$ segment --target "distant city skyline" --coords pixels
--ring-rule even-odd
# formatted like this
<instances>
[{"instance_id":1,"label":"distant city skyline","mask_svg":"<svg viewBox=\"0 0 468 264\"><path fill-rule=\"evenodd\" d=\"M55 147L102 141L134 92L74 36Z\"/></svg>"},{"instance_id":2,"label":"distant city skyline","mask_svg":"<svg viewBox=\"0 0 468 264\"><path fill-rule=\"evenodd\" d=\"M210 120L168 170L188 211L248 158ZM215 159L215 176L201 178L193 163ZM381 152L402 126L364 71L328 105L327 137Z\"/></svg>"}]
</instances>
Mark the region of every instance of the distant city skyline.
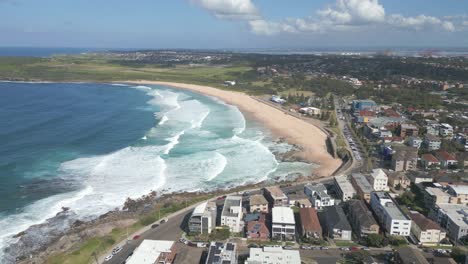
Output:
<instances>
[{"instance_id":1,"label":"distant city skyline","mask_svg":"<svg viewBox=\"0 0 468 264\"><path fill-rule=\"evenodd\" d=\"M330 47L380 47L384 48L397 47L468 47L468 1L450 0L445 1L433 0L295 0L293 5L291 1L277 0L186 0L164 1L141 0L132 2L117 0L111 2L83 0L74 1L46 0L42 1L18 0L0 0L0 45L4 47L70 47L163 49L180 48L203 49L266 49Z\"/></svg>"}]
</instances>

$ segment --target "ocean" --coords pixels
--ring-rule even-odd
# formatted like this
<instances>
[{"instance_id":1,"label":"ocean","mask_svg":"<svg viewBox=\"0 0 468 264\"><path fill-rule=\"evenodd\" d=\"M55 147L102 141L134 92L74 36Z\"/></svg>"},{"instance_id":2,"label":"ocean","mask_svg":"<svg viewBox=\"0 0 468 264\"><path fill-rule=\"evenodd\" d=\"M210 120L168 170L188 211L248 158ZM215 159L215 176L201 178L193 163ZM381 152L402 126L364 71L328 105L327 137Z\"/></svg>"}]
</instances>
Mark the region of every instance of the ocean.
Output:
<instances>
[{"instance_id":1,"label":"ocean","mask_svg":"<svg viewBox=\"0 0 468 264\"><path fill-rule=\"evenodd\" d=\"M269 180L309 174L316 165L299 162L283 162L278 160L274 154L289 151L293 146L276 141L269 131L253 120L247 118L235 107L214 98L187 91L161 86L149 86L117 84L75 83L34 83L0 82L0 206L0 250L16 241L12 236L55 215L64 207L68 207L82 219L91 219L123 205L127 197L137 198L154 190L160 193L183 191L207 191Z\"/></svg>"}]
</instances>

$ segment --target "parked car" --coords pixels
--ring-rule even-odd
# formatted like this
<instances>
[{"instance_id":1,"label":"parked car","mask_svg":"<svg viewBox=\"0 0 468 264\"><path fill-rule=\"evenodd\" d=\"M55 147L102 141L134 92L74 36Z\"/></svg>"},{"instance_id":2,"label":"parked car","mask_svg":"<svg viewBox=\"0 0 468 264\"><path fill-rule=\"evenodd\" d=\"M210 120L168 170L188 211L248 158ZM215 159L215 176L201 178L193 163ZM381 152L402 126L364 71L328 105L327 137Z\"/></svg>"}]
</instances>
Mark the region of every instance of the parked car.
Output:
<instances>
[{"instance_id":1,"label":"parked car","mask_svg":"<svg viewBox=\"0 0 468 264\"><path fill-rule=\"evenodd\" d=\"M168 219L166 218L165 218L161 220L160 223L161 224L165 223L165 221L166 223Z\"/></svg>"},{"instance_id":2,"label":"parked car","mask_svg":"<svg viewBox=\"0 0 468 264\"><path fill-rule=\"evenodd\" d=\"M294 248L290 246L284 246L283 249L290 250L292 250Z\"/></svg>"},{"instance_id":3,"label":"parked car","mask_svg":"<svg viewBox=\"0 0 468 264\"><path fill-rule=\"evenodd\" d=\"M330 248L326 247L323 247L323 246L319 248L322 250L328 250Z\"/></svg>"},{"instance_id":4,"label":"parked car","mask_svg":"<svg viewBox=\"0 0 468 264\"><path fill-rule=\"evenodd\" d=\"M110 261L112 259L113 255L108 255L107 258L106 256L104 260L106 261Z\"/></svg>"},{"instance_id":5,"label":"parked car","mask_svg":"<svg viewBox=\"0 0 468 264\"><path fill-rule=\"evenodd\" d=\"M133 240L137 240L140 239L141 236L139 235L135 235L133 238Z\"/></svg>"},{"instance_id":6,"label":"parked car","mask_svg":"<svg viewBox=\"0 0 468 264\"><path fill-rule=\"evenodd\" d=\"M118 246L112 250L112 254L115 255L119 253L122 249L122 247Z\"/></svg>"},{"instance_id":7,"label":"parked car","mask_svg":"<svg viewBox=\"0 0 468 264\"><path fill-rule=\"evenodd\" d=\"M155 224L151 225L151 228L156 228L160 225L158 224Z\"/></svg>"}]
</instances>

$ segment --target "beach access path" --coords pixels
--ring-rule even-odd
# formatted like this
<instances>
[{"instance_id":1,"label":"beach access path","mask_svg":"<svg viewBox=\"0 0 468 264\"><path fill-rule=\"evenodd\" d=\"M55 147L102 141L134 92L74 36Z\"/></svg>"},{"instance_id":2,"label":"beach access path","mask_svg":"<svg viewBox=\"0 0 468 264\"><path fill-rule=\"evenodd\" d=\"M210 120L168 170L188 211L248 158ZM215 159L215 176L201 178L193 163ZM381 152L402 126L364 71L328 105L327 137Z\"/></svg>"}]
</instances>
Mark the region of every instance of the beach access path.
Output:
<instances>
[{"instance_id":1,"label":"beach access path","mask_svg":"<svg viewBox=\"0 0 468 264\"><path fill-rule=\"evenodd\" d=\"M340 159L332 157L328 152L326 143L327 135L322 129L313 124L284 113L283 111L258 101L247 94L241 92L231 91L205 86L190 84L169 82L149 81L142 80L138 81L128 81L127 83L146 85L158 85L169 86L178 89L185 89L205 95L215 97L229 104L236 106L245 114L252 117L271 130L274 135L285 139L288 143L299 145L304 150L298 155L302 158L308 161L319 165L318 169L314 169L314 175L321 176L330 176L339 168L342 163Z\"/></svg>"}]
</instances>

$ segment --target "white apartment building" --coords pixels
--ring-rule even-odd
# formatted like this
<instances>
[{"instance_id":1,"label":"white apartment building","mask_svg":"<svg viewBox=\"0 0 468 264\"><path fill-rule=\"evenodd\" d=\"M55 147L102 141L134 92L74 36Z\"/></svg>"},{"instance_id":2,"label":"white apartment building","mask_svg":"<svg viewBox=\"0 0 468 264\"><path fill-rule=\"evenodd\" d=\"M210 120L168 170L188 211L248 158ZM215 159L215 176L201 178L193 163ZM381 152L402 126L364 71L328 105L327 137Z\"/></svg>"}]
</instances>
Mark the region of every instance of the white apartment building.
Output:
<instances>
[{"instance_id":1,"label":"white apartment building","mask_svg":"<svg viewBox=\"0 0 468 264\"><path fill-rule=\"evenodd\" d=\"M323 207L329 206L333 206L335 204L335 200L328 195L328 192L326 188L323 184L319 183L320 184L310 185L305 185L304 188L304 192L308 197L312 204L315 208L320 209Z\"/></svg>"},{"instance_id":2,"label":"white apartment building","mask_svg":"<svg viewBox=\"0 0 468 264\"><path fill-rule=\"evenodd\" d=\"M295 222L294 213L292 209L288 207L273 207L272 210L272 238L278 240L295 240Z\"/></svg>"},{"instance_id":3,"label":"white apartment building","mask_svg":"<svg viewBox=\"0 0 468 264\"><path fill-rule=\"evenodd\" d=\"M286 250L280 247L264 247L262 248L250 248L250 253L248 258L245 263L248 264L275 264L279 263L284 264L301 264L300 254L298 250Z\"/></svg>"},{"instance_id":4,"label":"white apartment building","mask_svg":"<svg viewBox=\"0 0 468 264\"><path fill-rule=\"evenodd\" d=\"M406 217L390 196L387 192L373 192L371 195L371 207L377 217L379 222L390 235L409 236L411 231L411 220Z\"/></svg>"},{"instance_id":5,"label":"white apartment building","mask_svg":"<svg viewBox=\"0 0 468 264\"><path fill-rule=\"evenodd\" d=\"M375 191L387 191L389 190L388 185L388 177L385 172L381 169L380 168L378 169L374 169L370 175L369 180L370 183Z\"/></svg>"},{"instance_id":6,"label":"white apartment building","mask_svg":"<svg viewBox=\"0 0 468 264\"><path fill-rule=\"evenodd\" d=\"M344 176L335 176L334 178L335 188L337 193L341 199L343 201L347 201L351 199L355 196L356 196L356 191L348 179L347 176L343 175Z\"/></svg>"},{"instance_id":7,"label":"white apartment building","mask_svg":"<svg viewBox=\"0 0 468 264\"><path fill-rule=\"evenodd\" d=\"M215 202L206 202L197 206L192 213L188 223L189 229L191 233L204 234L210 233L215 228L216 224L216 218L217 208Z\"/></svg>"},{"instance_id":8,"label":"white apartment building","mask_svg":"<svg viewBox=\"0 0 468 264\"><path fill-rule=\"evenodd\" d=\"M440 136L445 137L453 137L453 127L449 124L445 123L441 123L443 124L440 124L439 131Z\"/></svg>"},{"instance_id":9,"label":"white apartment building","mask_svg":"<svg viewBox=\"0 0 468 264\"><path fill-rule=\"evenodd\" d=\"M227 196L225 200L224 205L222 212L221 219L221 225L229 227L230 231L237 233L243 231L244 224L242 220L243 218L242 201L242 197L238 196Z\"/></svg>"}]
</instances>

